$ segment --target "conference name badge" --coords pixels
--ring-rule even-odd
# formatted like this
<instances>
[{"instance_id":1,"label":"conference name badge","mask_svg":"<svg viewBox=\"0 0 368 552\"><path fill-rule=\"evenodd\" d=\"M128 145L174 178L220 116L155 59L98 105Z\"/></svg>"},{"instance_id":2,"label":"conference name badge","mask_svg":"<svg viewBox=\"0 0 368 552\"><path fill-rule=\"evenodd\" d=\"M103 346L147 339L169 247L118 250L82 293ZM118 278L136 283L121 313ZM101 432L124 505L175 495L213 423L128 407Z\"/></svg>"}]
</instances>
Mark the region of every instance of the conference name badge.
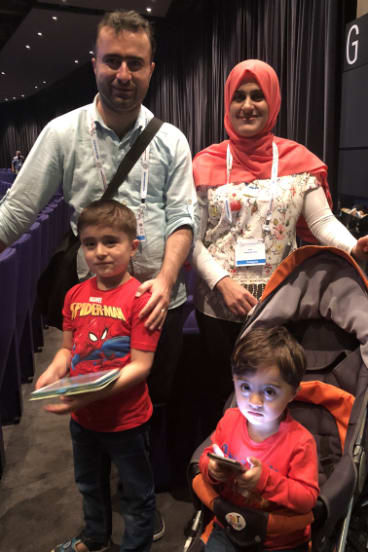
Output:
<instances>
[{"instance_id":1,"label":"conference name badge","mask_svg":"<svg viewBox=\"0 0 368 552\"><path fill-rule=\"evenodd\" d=\"M247 239L238 239L235 248L235 266L238 267L255 266L264 265L266 261L265 243L261 240Z\"/></svg>"},{"instance_id":2,"label":"conference name badge","mask_svg":"<svg viewBox=\"0 0 368 552\"><path fill-rule=\"evenodd\" d=\"M137 217L137 238L141 244L146 241L146 237L144 225L144 209L143 207L139 209Z\"/></svg>"}]
</instances>

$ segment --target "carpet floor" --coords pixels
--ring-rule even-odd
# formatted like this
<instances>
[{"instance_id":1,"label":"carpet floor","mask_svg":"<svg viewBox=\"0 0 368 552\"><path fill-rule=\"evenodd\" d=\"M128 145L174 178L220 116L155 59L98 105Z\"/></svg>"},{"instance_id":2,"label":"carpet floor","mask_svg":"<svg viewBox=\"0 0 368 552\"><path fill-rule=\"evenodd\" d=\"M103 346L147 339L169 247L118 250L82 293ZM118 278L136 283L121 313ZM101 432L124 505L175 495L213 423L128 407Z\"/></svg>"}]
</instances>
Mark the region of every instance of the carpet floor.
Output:
<instances>
[{"instance_id":1,"label":"carpet floor","mask_svg":"<svg viewBox=\"0 0 368 552\"><path fill-rule=\"evenodd\" d=\"M33 383L23 385L23 414L19 425L10 425L3 428L5 446L6 466L0 484L0 552L48 552L58 543L64 542L77 534L83 525L80 496L74 484L72 454L68 425L69 416L56 416L44 411L42 407L42 401L29 401L29 396L34 387ZM152 552L181 552L186 539L184 531L193 514L194 510L183 476L175 491L170 492L166 491L157 493L157 504L165 520L166 530L164 537L152 545ZM35 354L36 370L34 381L47 367L61 342L61 332L50 327L44 334L45 345L42 351ZM113 530L114 552L118 552L123 528L123 524L119 511L117 496L113 496ZM117 488L116 474L112 473L112 489Z\"/></svg>"}]
</instances>

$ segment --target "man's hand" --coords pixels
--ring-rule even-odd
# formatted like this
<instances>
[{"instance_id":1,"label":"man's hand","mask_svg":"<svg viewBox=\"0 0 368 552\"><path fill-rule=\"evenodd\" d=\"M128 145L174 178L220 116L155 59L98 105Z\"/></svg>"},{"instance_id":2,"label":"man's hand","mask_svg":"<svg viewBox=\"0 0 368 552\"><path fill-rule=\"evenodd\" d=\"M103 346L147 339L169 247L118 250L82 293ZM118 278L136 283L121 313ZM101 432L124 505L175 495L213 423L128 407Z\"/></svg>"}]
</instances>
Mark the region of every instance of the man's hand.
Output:
<instances>
[{"instance_id":1,"label":"man's hand","mask_svg":"<svg viewBox=\"0 0 368 552\"><path fill-rule=\"evenodd\" d=\"M153 295L139 314L140 318L148 316L145 322L145 327L152 331L158 328L161 329L165 320L170 300L171 290L177 280L180 269L188 255L192 241L192 230L186 226L178 228L167 238L164 257L160 272L156 277L141 284L137 291L137 296L146 291L150 291Z\"/></svg>"},{"instance_id":2,"label":"man's hand","mask_svg":"<svg viewBox=\"0 0 368 552\"><path fill-rule=\"evenodd\" d=\"M159 275L154 279L148 280L139 286L136 295L137 297L148 291L152 294L148 302L140 312L138 317L143 318L147 316L147 320L145 322L145 327L152 331L158 328L161 329L165 320L170 300L171 287L165 279L164 277Z\"/></svg>"},{"instance_id":3,"label":"man's hand","mask_svg":"<svg viewBox=\"0 0 368 552\"><path fill-rule=\"evenodd\" d=\"M356 244L352 250L351 253L353 257L360 261L367 261L368 259L368 235L365 236L360 238L359 238Z\"/></svg>"},{"instance_id":4,"label":"man's hand","mask_svg":"<svg viewBox=\"0 0 368 552\"><path fill-rule=\"evenodd\" d=\"M227 276L218 282L215 287L219 290L222 295L226 305L235 316L246 316L248 313L258 301L251 293L238 283Z\"/></svg>"}]
</instances>

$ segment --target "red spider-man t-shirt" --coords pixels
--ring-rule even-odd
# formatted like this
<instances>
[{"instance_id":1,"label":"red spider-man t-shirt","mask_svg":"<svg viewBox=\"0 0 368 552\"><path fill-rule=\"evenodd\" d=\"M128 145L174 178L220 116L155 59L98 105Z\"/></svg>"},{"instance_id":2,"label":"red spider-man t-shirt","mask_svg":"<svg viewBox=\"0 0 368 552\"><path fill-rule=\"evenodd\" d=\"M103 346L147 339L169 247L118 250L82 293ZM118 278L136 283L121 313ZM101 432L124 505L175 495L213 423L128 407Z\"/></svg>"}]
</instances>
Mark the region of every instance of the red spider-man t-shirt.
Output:
<instances>
[{"instance_id":1,"label":"red spider-man t-shirt","mask_svg":"<svg viewBox=\"0 0 368 552\"><path fill-rule=\"evenodd\" d=\"M98 290L95 277L73 287L66 295L63 312L63 331L72 331L73 345L70 373L72 377L77 375L115 368L122 368L130 362L130 348L146 351L155 351L159 337L159 331L149 333L144 326L144 320L138 319L138 314L150 298L150 294L146 293L139 297L134 297L140 282L132 277L125 283L111 290ZM152 406L146 382L142 382L112 397L97 401L72 413L72 417L85 428L97 431L109 432L127 430L138 426L146 422L152 414Z\"/></svg>"}]
</instances>

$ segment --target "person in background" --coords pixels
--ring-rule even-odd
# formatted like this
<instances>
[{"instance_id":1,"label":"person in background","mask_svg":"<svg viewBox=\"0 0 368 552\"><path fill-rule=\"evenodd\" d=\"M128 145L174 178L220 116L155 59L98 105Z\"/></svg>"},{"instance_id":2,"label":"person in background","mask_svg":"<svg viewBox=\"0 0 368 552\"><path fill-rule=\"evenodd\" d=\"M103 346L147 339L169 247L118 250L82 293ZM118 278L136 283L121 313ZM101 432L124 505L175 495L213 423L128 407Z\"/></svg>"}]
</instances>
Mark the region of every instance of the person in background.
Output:
<instances>
[{"instance_id":1,"label":"person in background","mask_svg":"<svg viewBox=\"0 0 368 552\"><path fill-rule=\"evenodd\" d=\"M104 15L98 26L93 64L98 92L92 103L65 114L49 122L38 137L11 189L0 206L0 250L11 244L32 224L38 213L61 187L65 199L74 209L71 224L75 234L77 220L83 208L93 201L100 198L123 158L139 135L153 117L152 113L142 105L154 68L155 41L150 23L135 11L118 10ZM148 330L153 330L159 326L162 330L149 380L150 393L156 412L165 412L181 348L184 307L186 296L184 276L181 269L192 245L196 196L193 183L191 154L187 140L181 131L169 123L164 123L120 187L115 198L132 209L136 216L140 237L140 248L130 262L129 272L142 283L137 290L138 295L150 290L151 297L140 313ZM83 257L79 254L78 273L81 279L90 276ZM164 524L162 518L157 514L154 540L164 534Z\"/></svg>"},{"instance_id":2,"label":"person in background","mask_svg":"<svg viewBox=\"0 0 368 552\"><path fill-rule=\"evenodd\" d=\"M270 328L254 327L236 343L233 358L233 376L237 407L227 409L211 438L212 444L204 450L200 458L200 469L206 483L214 487L225 502L219 505L218 498L214 498L215 525L205 548L209 552L234 552L239 549L233 543L240 539L239 531L232 530L230 518L223 512L244 508L267 512L284 512L291 516L310 513L317 500L319 492L317 447L313 435L289 414L287 407L297 393L306 365L304 350L284 326ZM302 528L268 538L264 535L263 550L289 550L293 552L307 552L311 533L310 524ZM213 451L238 461L245 469L236 472L219 461L208 457L207 453Z\"/></svg>"},{"instance_id":3,"label":"person in background","mask_svg":"<svg viewBox=\"0 0 368 552\"><path fill-rule=\"evenodd\" d=\"M86 262L95 276L73 287L66 295L63 312L63 344L46 371L37 379L36 390L67 376L75 376L119 368L120 374L117 380L102 390L71 396L61 396L60 403L47 405L45 409L56 414L71 414L70 428L73 448L75 480L82 495L85 526L82 532L65 544L57 545L52 552L81 552L109 550L111 544L105 528L105 512L100 496L100 486L102 459L106 453L118 469L121 493L120 500L125 527L121 550L150 551L153 536L155 503L153 476L149 460L147 423L152 413L152 407L146 383L159 337L159 330L150 333L138 315L149 299L150 293L135 296L140 283L128 273L128 266L138 247L136 218L130 209L114 200L97 200L83 210L78 220L78 232Z\"/></svg>"},{"instance_id":4,"label":"person in background","mask_svg":"<svg viewBox=\"0 0 368 552\"><path fill-rule=\"evenodd\" d=\"M293 141L275 136L272 132L280 109L281 98L278 78L273 68L263 61L250 59L237 64L229 74L225 87L225 112L224 123L229 139L210 146L197 154L193 162L194 176L199 200L200 226L191 261L199 276L194 296L197 319L206 352L210 374L203 365L204 381L211 383L213 411L212 423L219 419L225 401L232 389L230 359L236 337L247 314L258 301L270 276L280 263L296 246L296 229L299 218L303 215L310 231L321 244L339 247L350 253L359 261L368 257L368 236L357 241L332 214L324 191L327 187L327 166L305 147Z\"/></svg>"},{"instance_id":5,"label":"person in background","mask_svg":"<svg viewBox=\"0 0 368 552\"><path fill-rule=\"evenodd\" d=\"M17 150L11 162L11 171L15 174L17 175L19 172L24 162L24 156L22 155L20 150Z\"/></svg>"}]
</instances>

